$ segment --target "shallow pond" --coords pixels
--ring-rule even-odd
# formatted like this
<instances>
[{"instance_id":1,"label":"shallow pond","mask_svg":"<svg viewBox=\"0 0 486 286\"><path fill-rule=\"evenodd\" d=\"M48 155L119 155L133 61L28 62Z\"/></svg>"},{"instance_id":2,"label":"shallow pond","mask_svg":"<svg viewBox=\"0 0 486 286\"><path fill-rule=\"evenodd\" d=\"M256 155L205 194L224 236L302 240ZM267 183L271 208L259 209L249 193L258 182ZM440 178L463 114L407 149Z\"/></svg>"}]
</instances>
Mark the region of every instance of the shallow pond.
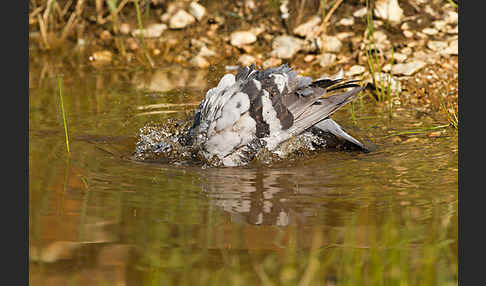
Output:
<instances>
[{"instance_id":1,"label":"shallow pond","mask_svg":"<svg viewBox=\"0 0 486 286\"><path fill-rule=\"evenodd\" d=\"M395 106L392 118L368 96L338 111L333 118L354 135L376 145L377 150L368 154L330 150L314 156L268 166L253 165L245 168L207 168L143 163L130 160L138 130L150 121L158 122L172 118L185 118L222 74L222 70L203 72L173 67L151 71L98 70L90 68L58 71L52 67L41 69L30 69L29 121L29 210L30 282L34 285L243 285L457 285L457 253L458 171L457 132L450 128L415 134L393 135L445 123L436 121L433 114L424 114L412 108ZM67 153L59 98L58 75L62 73L62 95L68 123L70 154Z\"/></svg>"}]
</instances>

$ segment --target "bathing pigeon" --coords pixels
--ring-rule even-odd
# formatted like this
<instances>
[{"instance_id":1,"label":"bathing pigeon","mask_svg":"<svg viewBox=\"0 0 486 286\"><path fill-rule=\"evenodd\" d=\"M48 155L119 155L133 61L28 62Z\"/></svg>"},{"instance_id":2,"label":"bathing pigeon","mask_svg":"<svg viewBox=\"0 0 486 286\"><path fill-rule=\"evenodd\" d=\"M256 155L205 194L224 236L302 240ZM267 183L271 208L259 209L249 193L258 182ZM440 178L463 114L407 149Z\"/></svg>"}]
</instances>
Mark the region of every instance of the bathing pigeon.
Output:
<instances>
[{"instance_id":1,"label":"bathing pigeon","mask_svg":"<svg viewBox=\"0 0 486 286\"><path fill-rule=\"evenodd\" d=\"M207 160L218 159L226 166L241 166L252 160L261 149L275 150L281 144L291 138L312 130L334 135L366 152L368 149L360 142L348 134L333 120L328 117L344 105L352 101L363 88L355 81L347 81L341 78L335 79L325 78L314 80L310 77L300 76L286 64L279 67L257 70L254 64L239 69L236 75L227 74L222 77L217 86L207 91L206 96L197 108L192 126L188 133L192 145L197 146L202 154Z\"/></svg>"}]
</instances>

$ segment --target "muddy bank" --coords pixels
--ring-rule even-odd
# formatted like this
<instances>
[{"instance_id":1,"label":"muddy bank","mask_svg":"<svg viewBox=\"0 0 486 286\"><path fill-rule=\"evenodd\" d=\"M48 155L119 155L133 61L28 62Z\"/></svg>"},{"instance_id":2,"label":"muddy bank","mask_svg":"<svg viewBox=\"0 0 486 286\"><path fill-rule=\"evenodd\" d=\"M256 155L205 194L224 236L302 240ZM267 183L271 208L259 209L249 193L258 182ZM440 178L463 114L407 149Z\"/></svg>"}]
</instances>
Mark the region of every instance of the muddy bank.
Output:
<instances>
[{"instance_id":1,"label":"muddy bank","mask_svg":"<svg viewBox=\"0 0 486 286\"><path fill-rule=\"evenodd\" d=\"M49 10L46 1L33 1L30 6L29 29L30 85L49 74L53 75L66 68L83 69L92 72L114 69L131 70L147 70L150 76L136 77L137 72L129 73L128 80L148 92L168 91L174 88L207 87L203 82L216 71L232 71L237 66L255 63L260 66L267 67L288 63L301 74L317 77L343 71L347 76L361 79L371 84L367 94L376 99L377 104L390 109L406 106L427 114L440 117L447 123L457 111L457 58L458 50L457 7L448 1L371 1L368 8L365 1L255 1L249 0L232 2L208 1L151 1L135 2L121 1L115 9L102 1L93 3L58 1ZM157 70L177 65L188 70L188 74L168 78Z\"/></svg>"}]
</instances>

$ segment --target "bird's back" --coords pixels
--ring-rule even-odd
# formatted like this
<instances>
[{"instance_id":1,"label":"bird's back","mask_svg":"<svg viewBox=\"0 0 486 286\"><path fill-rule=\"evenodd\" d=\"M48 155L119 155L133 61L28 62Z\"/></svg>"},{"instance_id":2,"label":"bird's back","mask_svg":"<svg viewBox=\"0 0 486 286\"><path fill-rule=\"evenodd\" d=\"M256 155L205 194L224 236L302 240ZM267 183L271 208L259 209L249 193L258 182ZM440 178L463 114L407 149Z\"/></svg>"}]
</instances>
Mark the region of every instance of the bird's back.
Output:
<instances>
[{"instance_id":1,"label":"bird's back","mask_svg":"<svg viewBox=\"0 0 486 286\"><path fill-rule=\"evenodd\" d=\"M200 145L204 155L208 159L215 155L220 159L229 163L238 160L239 152L257 141L271 150L291 137L299 134L326 118L345 104L353 100L363 88L352 81L324 79L313 81L311 77L300 77L286 65L262 70L256 70L254 65L240 69L236 75L228 74L221 79L217 87L210 89L196 111L193 127L191 129L196 144Z\"/></svg>"}]
</instances>

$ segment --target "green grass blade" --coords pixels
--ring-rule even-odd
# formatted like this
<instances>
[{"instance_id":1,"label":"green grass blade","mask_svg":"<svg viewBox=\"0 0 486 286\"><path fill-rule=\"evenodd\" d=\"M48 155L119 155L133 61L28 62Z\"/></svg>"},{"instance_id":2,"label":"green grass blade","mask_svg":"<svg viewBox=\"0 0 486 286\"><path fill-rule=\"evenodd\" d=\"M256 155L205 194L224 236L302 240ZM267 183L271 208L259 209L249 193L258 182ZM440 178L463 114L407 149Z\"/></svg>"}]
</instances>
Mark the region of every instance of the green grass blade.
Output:
<instances>
[{"instance_id":1,"label":"green grass blade","mask_svg":"<svg viewBox=\"0 0 486 286\"><path fill-rule=\"evenodd\" d=\"M60 104L62 113L64 129L65 132L66 146L68 154L70 153L69 140L68 136L68 132L66 116L63 102L62 89L62 79L58 74L58 84L59 90Z\"/></svg>"}]
</instances>

